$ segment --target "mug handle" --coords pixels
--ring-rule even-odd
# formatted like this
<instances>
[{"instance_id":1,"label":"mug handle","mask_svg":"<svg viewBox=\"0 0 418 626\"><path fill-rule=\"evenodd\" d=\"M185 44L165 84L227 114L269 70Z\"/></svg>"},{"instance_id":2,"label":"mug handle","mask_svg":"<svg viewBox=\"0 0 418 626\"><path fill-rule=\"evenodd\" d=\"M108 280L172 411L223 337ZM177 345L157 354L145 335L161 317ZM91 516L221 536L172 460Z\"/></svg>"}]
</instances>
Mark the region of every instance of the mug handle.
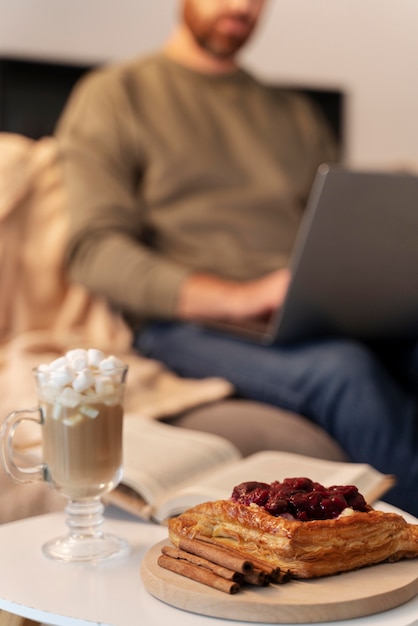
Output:
<instances>
[{"instance_id":1,"label":"mug handle","mask_svg":"<svg viewBox=\"0 0 418 626\"><path fill-rule=\"evenodd\" d=\"M30 467L21 467L16 464L14 460L13 445L13 440L15 432L20 422L25 420L34 422L40 425L44 423L41 409L37 407L32 409L27 409L17 410L9 414L5 419L2 425L0 433L0 452L4 468L8 476L17 482L22 483L28 483L46 480L46 464L40 464ZM33 413L38 413L38 418L27 415Z\"/></svg>"}]
</instances>

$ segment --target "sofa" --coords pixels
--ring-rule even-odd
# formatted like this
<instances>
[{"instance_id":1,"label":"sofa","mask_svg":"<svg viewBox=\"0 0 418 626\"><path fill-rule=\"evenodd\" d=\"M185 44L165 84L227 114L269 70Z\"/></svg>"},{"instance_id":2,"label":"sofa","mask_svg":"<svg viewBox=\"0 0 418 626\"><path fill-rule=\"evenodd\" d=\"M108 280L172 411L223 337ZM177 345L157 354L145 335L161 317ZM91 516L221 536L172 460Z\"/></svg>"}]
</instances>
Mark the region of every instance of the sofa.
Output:
<instances>
[{"instance_id":1,"label":"sofa","mask_svg":"<svg viewBox=\"0 0 418 626\"><path fill-rule=\"evenodd\" d=\"M79 285L67 284L63 257L67 228L65 200L58 157L52 131L74 83L92 67L85 65L7 57L0 57L0 385L2 408L0 422L11 410L33 406L36 402L35 388L31 372L32 367L60 355L72 347L100 347L107 352L117 353L130 364L125 411L139 419L162 419L176 427L212 432L231 440L244 455L263 449L283 450L335 460L347 460L344 452L324 431L301 416L238 398L227 381L213 378L199 381L180 379L157 362L143 358L131 350L132 335L121 318L99 298L94 298ZM21 485L11 482L0 465L0 523L59 509L65 505L64 500L44 484ZM343 144L344 96L339 90L303 89L323 110L340 143ZM38 435L26 427L19 427L17 443L23 450L34 443Z\"/></svg>"},{"instance_id":2,"label":"sofa","mask_svg":"<svg viewBox=\"0 0 418 626\"><path fill-rule=\"evenodd\" d=\"M71 284L67 281L63 255L67 231L67 217L60 165L54 137L35 140L16 133L0 133L0 390L2 401L1 421L12 410L36 405L35 387L31 371L34 366L47 362L75 347L97 347L119 356L130 365L125 410L139 419L162 419L176 427L212 432L231 440L244 455L263 449L283 450L335 460L347 460L344 452L324 431L304 418L276 408L237 398L231 385L225 380L214 378L191 380L178 377L159 363L142 357L131 349L132 335L122 318L101 299L91 295L80 285ZM64 500L44 484L23 485L12 482L0 467L0 523L64 508ZM35 443L38 436L29 426L20 426L15 436L16 444L23 450Z\"/></svg>"}]
</instances>

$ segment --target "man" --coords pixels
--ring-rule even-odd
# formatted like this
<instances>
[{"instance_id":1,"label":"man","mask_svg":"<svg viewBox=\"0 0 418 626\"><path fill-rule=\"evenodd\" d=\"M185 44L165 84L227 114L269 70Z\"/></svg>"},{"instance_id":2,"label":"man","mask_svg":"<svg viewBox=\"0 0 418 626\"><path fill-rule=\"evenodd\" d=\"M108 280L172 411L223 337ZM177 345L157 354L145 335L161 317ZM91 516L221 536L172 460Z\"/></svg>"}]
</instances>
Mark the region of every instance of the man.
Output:
<instances>
[{"instance_id":1,"label":"man","mask_svg":"<svg viewBox=\"0 0 418 626\"><path fill-rule=\"evenodd\" d=\"M418 514L418 445L415 394L370 350L360 343L343 340L314 341L283 348L267 347L213 330L207 322L249 322L265 318L282 303L288 281L287 260L317 166L336 159L336 150L328 130L316 110L302 98L263 84L238 66L237 54L254 30L265 4L264 0L182 0L178 27L160 54L94 73L77 88L57 131L69 188L72 229L68 255L71 275L123 311L136 331L136 346L143 354L160 360L181 375L190 377L223 376L232 382L240 396L299 412L325 428L342 446L354 461L368 462L384 472L396 474L398 481L388 500Z\"/></svg>"}]
</instances>

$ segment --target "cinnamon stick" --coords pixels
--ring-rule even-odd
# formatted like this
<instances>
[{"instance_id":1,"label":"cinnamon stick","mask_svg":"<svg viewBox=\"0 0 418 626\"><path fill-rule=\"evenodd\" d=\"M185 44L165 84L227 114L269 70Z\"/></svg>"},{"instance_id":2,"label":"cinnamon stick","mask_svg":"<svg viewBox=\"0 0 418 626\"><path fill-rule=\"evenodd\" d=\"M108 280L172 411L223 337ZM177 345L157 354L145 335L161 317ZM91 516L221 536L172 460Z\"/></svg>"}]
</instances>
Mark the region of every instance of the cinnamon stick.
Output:
<instances>
[{"instance_id":1,"label":"cinnamon stick","mask_svg":"<svg viewBox=\"0 0 418 626\"><path fill-rule=\"evenodd\" d=\"M225 546L220 546L218 542L212 538L201 535L196 535L195 539L213 546L217 546L220 548L235 554L239 554L244 558L248 559L253 565L253 567L262 570L265 574L269 581L280 584L291 580L291 575L288 570L282 571L280 567L274 566L267 562L253 555L249 556L238 549L232 549Z\"/></svg>"},{"instance_id":2,"label":"cinnamon stick","mask_svg":"<svg viewBox=\"0 0 418 626\"><path fill-rule=\"evenodd\" d=\"M253 569L253 565L249 559L222 547L211 544L195 539L181 538L179 542L179 548L185 551L196 555L235 571L244 574L249 574Z\"/></svg>"},{"instance_id":3,"label":"cinnamon stick","mask_svg":"<svg viewBox=\"0 0 418 626\"><path fill-rule=\"evenodd\" d=\"M291 574L289 570L283 571L278 567L273 566L269 563L255 556L251 555L249 558L253 564L254 568L259 569L264 572L266 577L267 581L272 582L278 584L282 584L291 580Z\"/></svg>"},{"instance_id":4,"label":"cinnamon stick","mask_svg":"<svg viewBox=\"0 0 418 626\"><path fill-rule=\"evenodd\" d=\"M274 577L272 576L267 576L269 577L271 582L278 584L283 584L288 582L292 579L292 575L290 571L288 570L286 571L281 571L277 572Z\"/></svg>"},{"instance_id":5,"label":"cinnamon stick","mask_svg":"<svg viewBox=\"0 0 418 626\"><path fill-rule=\"evenodd\" d=\"M173 558L164 554L161 554L158 559L158 565L166 569L201 583L229 594L235 594L241 589L237 582L229 580L215 574L211 571L205 568L186 561L181 559Z\"/></svg>"},{"instance_id":6,"label":"cinnamon stick","mask_svg":"<svg viewBox=\"0 0 418 626\"><path fill-rule=\"evenodd\" d=\"M266 575L262 570L258 569L253 569L252 571L244 575L244 581L249 584L260 586L263 586L269 583L268 582Z\"/></svg>"},{"instance_id":7,"label":"cinnamon stick","mask_svg":"<svg viewBox=\"0 0 418 626\"><path fill-rule=\"evenodd\" d=\"M217 575L229 580L231 580L239 583L244 581L244 576L238 572L212 562L204 558L177 548L169 546L162 546L162 553L173 558L184 560L199 566L204 567Z\"/></svg>"}]
</instances>

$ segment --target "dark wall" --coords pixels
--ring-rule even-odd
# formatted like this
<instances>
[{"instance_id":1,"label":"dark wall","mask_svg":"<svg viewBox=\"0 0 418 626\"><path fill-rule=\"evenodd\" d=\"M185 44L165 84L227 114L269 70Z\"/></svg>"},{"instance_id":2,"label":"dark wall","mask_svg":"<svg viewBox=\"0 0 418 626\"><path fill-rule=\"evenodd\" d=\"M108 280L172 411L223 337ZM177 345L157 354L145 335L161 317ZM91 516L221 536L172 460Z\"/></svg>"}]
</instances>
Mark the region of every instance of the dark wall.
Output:
<instances>
[{"instance_id":1,"label":"dark wall","mask_svg":"<svg viewBox=\"0 0 418 626\"><path fill-rule=\"evenodd\" d=\"M89 70L91 66L71 65L22 60L8 59L2 58L0 62L0 131L19 133L35 139L52 134L53 130L68 96L74 84L85 72Z\"/></svg>"},{"instance_id":2,"label":"dark wall","mask_svg":"<svg viewBox=\"0 0 418 626\"><path fill-rule=\"evenodd\" d=\"M47 63L22 59L0 58L0 131L19 133L35 139L52 133L67 98L74 84L92 66L82 65L74 65L59 63ZM313 98L323 110L341 146L344 147L344 96L342 92L335 90L324 90L305 88L298 89Z\"/></svg>"}]
</instances>

